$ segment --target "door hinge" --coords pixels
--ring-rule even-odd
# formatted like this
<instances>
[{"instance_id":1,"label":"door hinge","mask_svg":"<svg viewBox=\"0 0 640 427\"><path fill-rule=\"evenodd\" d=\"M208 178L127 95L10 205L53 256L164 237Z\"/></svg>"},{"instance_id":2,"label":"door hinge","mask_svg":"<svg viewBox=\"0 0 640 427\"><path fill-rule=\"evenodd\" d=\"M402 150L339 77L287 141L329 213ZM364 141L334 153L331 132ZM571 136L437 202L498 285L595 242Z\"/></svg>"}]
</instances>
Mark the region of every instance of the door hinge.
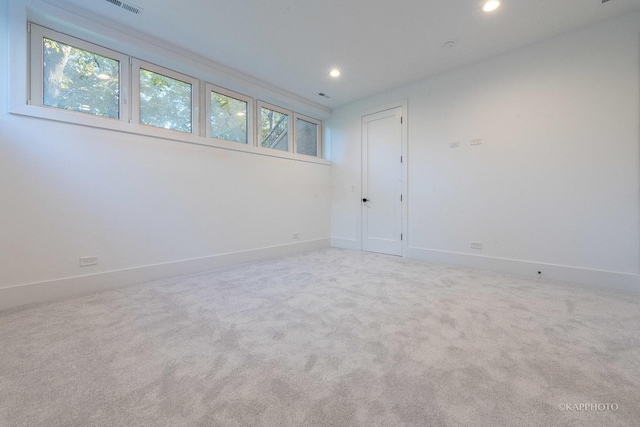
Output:
<instances>
[{"instance_id":1,"label":"door hinge","mask_svg":"<svg viewBox=\"0 0 640 427\"><path fill-rule=\"evenodd\" d=\"M403 235L401 232L401 242L403 239Z\"/></svg>"},{"instance_id":2,"label":"door hinge","mask_svg":"<svg viewBox=\"0 0 640 427\"><path fill-rule=\"evenodd\" d=\"M403 163L403 156L401 156L400 159L401 163Z\"/></svg>"},{"instance_id":3,"label":"door hinge","mask_svg":"<svg viewBox=\"0 0 640 427\"><path fill-rule=\"evenodd\" d=\"M403 118L401 115L401 124L403 124Z\"/></svg>"},{"instance_id":4,"label":"door hinge","mask_svg":"<svg viewBox=\"0 0 640 427\"><path fill-rule=\"evenodd\" d=\"M400 200L403 201L403 195L401 195Z\"/></svg>"},{"instance_id":5,"label":"door hinge","mask_svg":"<svg viewBox=\"0 0 640 427\"><path fill-rule=\"evenodd\" d=\"M31 24L29 21L27 24L27 32L30 33L31 33Z\"/></svg>"}]
</instances>

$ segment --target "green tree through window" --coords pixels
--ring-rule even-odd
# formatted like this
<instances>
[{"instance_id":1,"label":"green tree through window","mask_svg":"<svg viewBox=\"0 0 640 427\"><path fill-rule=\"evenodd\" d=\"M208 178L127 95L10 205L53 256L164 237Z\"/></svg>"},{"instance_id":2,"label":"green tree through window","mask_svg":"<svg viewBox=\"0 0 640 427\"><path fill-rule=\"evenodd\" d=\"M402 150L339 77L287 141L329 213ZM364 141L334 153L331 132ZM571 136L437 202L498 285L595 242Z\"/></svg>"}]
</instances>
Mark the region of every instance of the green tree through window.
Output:
<instances>
[{"instance_id":1,"label":"green tree through window","mask_svg":"<svg viewBox=\"0 0 640 427\"><path fill-rule=\"evenodd\" d=\"M212 91L211 94L211 137L226 140L243 143L247 143L247 124L248 104L244 101Z\"/></svg>"},{"instance_id":2,"label":"green tree through window","mask_svg":"<svg viewBox=\"0 0 640 427\"><path fill-rule=\"evenodd\" d=\"M119 118L119 61L85 50L81 49L47 38L43 38L43 105L81 112L115 119Z\"/></svg>"},{"instance_id":3,"label":"green tree through window","mask_svg":"<svg viewBox=\"0 0 640 427\"><path fill-rule=\"evenodd\" d=\"M141 68L140 73L140 123L168 129L190 133L192 129L192 85L188 83L151 71Z\"/></svg>"}]
</instances>

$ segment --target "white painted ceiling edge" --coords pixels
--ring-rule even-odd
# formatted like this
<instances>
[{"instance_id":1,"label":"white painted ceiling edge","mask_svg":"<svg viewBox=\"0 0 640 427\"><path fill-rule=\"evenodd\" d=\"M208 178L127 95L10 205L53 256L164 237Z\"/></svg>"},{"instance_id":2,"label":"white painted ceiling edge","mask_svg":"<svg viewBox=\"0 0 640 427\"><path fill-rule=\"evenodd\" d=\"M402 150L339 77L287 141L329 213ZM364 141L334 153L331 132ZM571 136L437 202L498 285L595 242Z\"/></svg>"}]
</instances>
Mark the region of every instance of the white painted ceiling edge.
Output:
<instances>
[{"instance_id":1,"label":"white painted ceiling edge","mask_svg":"<svg viewBox=\"0 0 640 427\"><path fill-rule=\"evenodd\" d=\"M237 71L326 108L335 108L356 100L504 53L640 8L640 0L528 0L505 0L500 8L490 14L482 11L483 0L312 0L303 2L292 0L249 0L239 1L217 0L133 0L127 2L143 9L143 13L136 15L114 5L107 0L45 0L50 3L96 16L159 39ZM342 71L340 78L331 78L328 73L334 66ZM448 41L456 41L454 48L442 47ZM320 92L326 93L330 99L319 96Z\"/></svg>"}]
</instances>

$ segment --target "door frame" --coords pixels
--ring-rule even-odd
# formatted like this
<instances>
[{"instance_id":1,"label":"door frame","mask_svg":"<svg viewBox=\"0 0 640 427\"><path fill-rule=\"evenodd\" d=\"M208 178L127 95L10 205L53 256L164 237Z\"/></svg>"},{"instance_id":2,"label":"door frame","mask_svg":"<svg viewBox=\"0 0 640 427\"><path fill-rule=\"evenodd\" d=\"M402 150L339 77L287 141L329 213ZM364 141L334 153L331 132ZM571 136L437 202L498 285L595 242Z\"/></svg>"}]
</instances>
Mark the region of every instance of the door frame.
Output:
<instances>
[{"instance_id":1,"label":"door frame","mask_svg":"<svg viewBox=\"0 0 640 427\"><path fill-rule=\"evenodd\" d=\"M402 111L401 135L401 153L403 160L401 164L402 193L401 212L402 233L403 237L401 246L402 250L401 257L407 257L409 245L408 218L408 201L409 199L408 188L408 101L407 98L381 105L377 107L361 111L360 116L360 125L359 129L360 135L360 196L358 200L360 207L358 222L359 226L357 232L360 245L360 250L363 251L362 218L362 212L365 207L362 202L363 194L363 176L364 168L363 145L362 123L363 117L373 114L400 107Z\"/></svg>"}]
</instances>

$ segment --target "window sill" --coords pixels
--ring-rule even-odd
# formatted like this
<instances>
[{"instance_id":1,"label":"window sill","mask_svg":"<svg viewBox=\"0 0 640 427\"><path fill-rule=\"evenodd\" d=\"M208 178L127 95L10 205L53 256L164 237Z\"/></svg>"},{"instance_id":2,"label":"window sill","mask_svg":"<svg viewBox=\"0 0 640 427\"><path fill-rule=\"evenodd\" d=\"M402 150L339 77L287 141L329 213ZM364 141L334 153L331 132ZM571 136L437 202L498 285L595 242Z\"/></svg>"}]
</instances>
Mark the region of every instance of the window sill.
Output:
<instances>
[{"instance_id":1,"label":"window sill","mask_svg":"<svg viewBox=\"0 0 640 427\"><path fill-rule=\"evenodd\" d=\"M211 138L143 125L131 123L113 119L91 116L83 113L29 105L12 106L10 110L11 114L65 123L72 125L88 127L156 138L165 140L198 145L252 154L331 166L332 162L322 158L261 147L250 146L245 144Z\"/></svg>"}]
</instances>

